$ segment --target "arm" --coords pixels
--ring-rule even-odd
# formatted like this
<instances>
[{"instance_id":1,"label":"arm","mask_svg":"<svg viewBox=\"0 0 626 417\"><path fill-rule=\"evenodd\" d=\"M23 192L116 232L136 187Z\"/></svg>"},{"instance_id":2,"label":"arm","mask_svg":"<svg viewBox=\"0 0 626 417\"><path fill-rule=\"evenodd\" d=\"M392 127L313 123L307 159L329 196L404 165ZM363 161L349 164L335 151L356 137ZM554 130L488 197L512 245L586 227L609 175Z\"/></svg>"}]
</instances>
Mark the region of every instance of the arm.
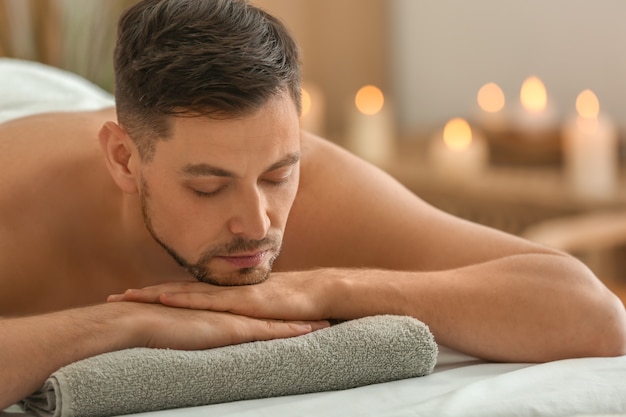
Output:
<instances>
[{"instance_id":1,"label":"arm","mask_svg":"<svg viewBox=\"0 0 626 417\"><path fill-rule=\"evenodd\" d=\"M568 257L557 255L528 255L507 257L482 264L448 270L423 272L370 269L324 269L273 274L270 280L256 286L242 287L215 287L202 283L175 283L126 292L124 298L195 309L207 309L294 320L329 318L350 319L379 314L411 315L427 323L439 343L487 360L517 362L540 362L574 357L626 355L626 319L623 305L590 274L586 278L579 264Z\"/></svg>"},{"instance_id":2,"label":"arm","mask_svg":"<svg viewBox=\"0 0 626 417\"><path fill-rule=\"evenodd\" d=\"M61 367L75 361L102 353L134 347L150 347L195 350L253 341L296 336L308 333L314 328L324 327L326 323L288 323L260 320L224 313L178 309L155 305L131 303L117 303L97 305L36 316L0 319L0 379L2 386L0 393L0 410L20 400L40 387L48 376Z\"/></svg>"},{"instance_id":3,"label":"arm","mask_svg":"<svg viewBox=\"0 0 626 417\"><path fill-rule=\"evenodd\" d=\"M301 190L293 208L285 238L285 246L275 266L282 271L301 271L273 275L271 279L255 288L217 288L202 284L185 286L167 285L129 293L121 299L156 302L179 306L237 312L263 317L310 319L325 318L350 318L383 313L408 314L428 323L439 343L484 358L502 361L543 361L569 357L626 354L626 314L620 301L580 262L568 255L501 232L453 217L428 205L387 175L328 143L311 139L307 152L320 155L313 168L303 165Z\"/></svg>"}]
</instances>

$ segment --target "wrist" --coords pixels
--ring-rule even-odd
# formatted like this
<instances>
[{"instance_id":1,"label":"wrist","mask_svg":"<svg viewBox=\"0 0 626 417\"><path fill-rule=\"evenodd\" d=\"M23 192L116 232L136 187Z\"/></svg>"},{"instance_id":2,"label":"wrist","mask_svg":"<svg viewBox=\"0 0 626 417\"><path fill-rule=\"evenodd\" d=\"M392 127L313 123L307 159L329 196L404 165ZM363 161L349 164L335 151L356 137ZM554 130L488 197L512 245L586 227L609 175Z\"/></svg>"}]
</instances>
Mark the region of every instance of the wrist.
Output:
<instances>
[{"instance_id":1,"label":"wrist","mask_svg":"<svg viewBox=\"0 0 626 417\"><path fill-rule=\"evenodd\" d=\"M315 271L315 280L323 284L319 293L320 303L323 307L324 316L322 318L328 319L345 320L353 319L365 316L364 311L363 299L360 289L359 280L360 270L339 268L328 268Z\"/></svg>"},{"instance_id":2,"label":"wrist","mask_svg":"<svg viewBox=\"0 0 626 417\"><path fill-rule=\"evenodd\" d=\"M102 352L112 351L136 347L142 347L147 345L145 330L148 326L143 324L148 321L148 317L144 309L140 308L137 304L128 302L115 302L91 306L75 310L75 313L82 316L86 321L85 325L91 329L92 339L98 339L97 343Z\"/></svg>"},{"instance_id":3,"label":"wrist","mask_svg":"<svg viewBox=\"0 0 626 417\"><path fill-rule=\"evenodd\" d=\"M330 319L354 319L367 316L386 314L408 315L407 307L406 293L407 289L405 280L402 273L398 271L394 271L370 269L337 269L332 271L331 286L328 290Z\"/></svg>"}]
</instances>

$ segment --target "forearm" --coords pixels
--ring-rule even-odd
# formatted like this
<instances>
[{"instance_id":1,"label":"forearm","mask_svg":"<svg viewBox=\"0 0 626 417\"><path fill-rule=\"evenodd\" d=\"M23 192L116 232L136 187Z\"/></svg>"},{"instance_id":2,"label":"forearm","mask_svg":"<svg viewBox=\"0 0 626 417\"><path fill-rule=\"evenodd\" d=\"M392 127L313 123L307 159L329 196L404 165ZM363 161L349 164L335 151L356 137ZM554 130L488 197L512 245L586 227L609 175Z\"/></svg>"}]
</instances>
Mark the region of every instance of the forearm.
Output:
<instances>
[{"instance_id":1,"label":"forearm","mask_svg":"<svg viewBox=\"0 0 626 417\"><path fill-rule=\"evenodd\" d=\"M101 305L52 313L38 316L6 319L0 320L0 379L4 388L0 391L0 410L16 402L38 389L49 375L61 367L78 360L98 354L133 346L136 342L132 333L126 330L124 309L128 306L120 304L116 306Z\"/></svg>"},{"instance_id":2,"label":"forearm","mask_svg":"<svg viewBox=\"0 0 626 417\"><path fill-rule=\"evenodd\" d=\"M387 313L412 315L428 324L439 343L483 358L500 361L543 361L567 357L625 354L626 316L623 305L585 268L572 258L564 256L527 254L512 256L453 270L428 272L409 272L366 270L337 270L334 274L343 274L343 278L337 280L339 287L334 293L331 314L340 318L348 318Z\"/></svg>"},{"instance_id":3,"label":"forearm","mask_svg":"<svg viewBox=\"0 0 626 417\"><path fill-rule=\"evenodd\" d=\"M199 350L254 341L299 336L329 325L326 321L299 322L262 320L230 313L173 308L161 305L122 302L124 303L110 303L38 316L0 320L0 380L8 387L0 391L0 409L18 401L38 389L48 376L61 367L75 361L103 353L133 347L166 348L188 350Z\"/></svg>"}]
</instances>

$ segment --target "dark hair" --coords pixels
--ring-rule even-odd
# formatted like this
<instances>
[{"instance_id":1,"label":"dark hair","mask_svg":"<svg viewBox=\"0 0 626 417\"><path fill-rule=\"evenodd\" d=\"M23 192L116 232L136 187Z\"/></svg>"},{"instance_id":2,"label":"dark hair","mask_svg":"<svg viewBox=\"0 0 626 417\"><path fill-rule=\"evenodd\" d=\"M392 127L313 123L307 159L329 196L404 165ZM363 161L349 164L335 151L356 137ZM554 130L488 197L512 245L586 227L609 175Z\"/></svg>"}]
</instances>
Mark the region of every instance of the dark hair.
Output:
<instances>
[{"instance_id":1,"label":"dark hair","mask_svg":"<svg viewBox=\"0 0 626 417\"><path fill-rule=\"evenodd\" d=\"M115 90L118 120L138 147L142 160L149 161L153 156L156 140L166 139L170 132L169 116L206 116L216 118L235 118L252 114L272 98L288 91L300 114L300 67L298 47L286 28L279 20L244 0L142 0L125 11L120 19L114 57L116 84Z\"/></svg>"}]
</instances>

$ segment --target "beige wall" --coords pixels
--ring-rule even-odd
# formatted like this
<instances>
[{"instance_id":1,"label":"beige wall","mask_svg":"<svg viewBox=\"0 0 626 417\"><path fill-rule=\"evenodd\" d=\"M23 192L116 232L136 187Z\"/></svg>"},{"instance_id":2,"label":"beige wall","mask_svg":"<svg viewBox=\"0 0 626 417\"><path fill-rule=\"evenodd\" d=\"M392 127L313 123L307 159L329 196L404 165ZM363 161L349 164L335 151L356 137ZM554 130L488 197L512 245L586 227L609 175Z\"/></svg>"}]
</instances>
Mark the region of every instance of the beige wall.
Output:
<instances>
[{"instance_id":1,"label":"beige wall","mask_svg":"<svg viewBox=\"0 0 626 417\"><path fill-rule=\"evenodd\" d=\"M326 104L327 134L340 140L345 129L344 119L357 89L366 84L375 84L389 92L387 44L387 0L251 0L256 4L282 19L295 36L303 52L303 78L323 91ZM0 0L0 55L36 60L78 73L108 89L112 88L112 51L117 18L122 10L137 0Z\"/></svg>"},{"instance_id":2,"label":"beige wall","mask_svg":"<svg viewBox=\"0 0 626 417\"><path fill-rule=\"evenodd\" d=\"M385 91L389 91L390 85L388 74L389 67L387 18L388 0L252 0L256 4L282 19L295 36L303 52L303 77L305 81L317 85L324 93L326 105L327 134L340 142L345 129L344 119L356 90L366 84L374 84L379 86Z\"/></svg>"},{"instance_id":3,"label":"beige wall","mask_svg":"<svg viewBox=\"0 0 626 417\"><path fill-rule=\"evenodd\" d=\"M626 128L626 58L624 51L626 0L536 0L514 1L490 0L389 0L391 20L395 23L390 27L395 53L392 61L394 88L397 93L398 120L404 130L415 130L441 125L450 117L471 117L476 110L476 93L483 83L496 82L501 86L508 99L508 109L514 112L519 105L519 89L524 79L530 75L538 75L545 83L558 117L568 117L574 113L576 96L586 88L592 89L598 97L603 112L616 120L622 128Z\"/></svg>"}]
</instances>

